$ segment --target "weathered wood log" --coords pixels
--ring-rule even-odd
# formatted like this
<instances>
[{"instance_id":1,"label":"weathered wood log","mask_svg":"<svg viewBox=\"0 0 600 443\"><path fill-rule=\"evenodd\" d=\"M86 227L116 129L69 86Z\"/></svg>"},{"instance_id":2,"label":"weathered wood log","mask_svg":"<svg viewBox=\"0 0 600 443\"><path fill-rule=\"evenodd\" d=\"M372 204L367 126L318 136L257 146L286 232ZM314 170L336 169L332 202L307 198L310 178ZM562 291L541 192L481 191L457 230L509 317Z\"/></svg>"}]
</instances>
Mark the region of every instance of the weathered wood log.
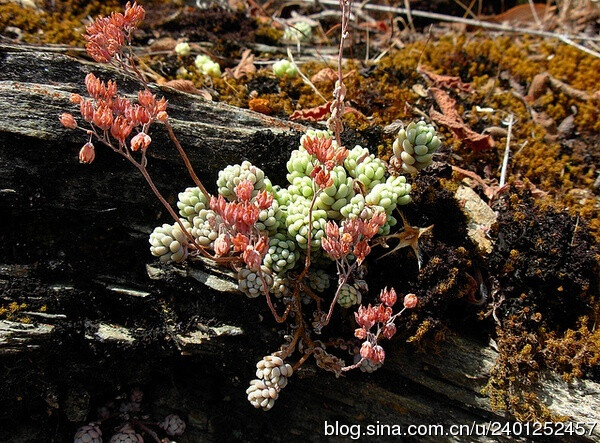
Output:
<instances>
[{"instance_id":1,"label":"weathered wood log","mask_svg":"<svg viewBox=\"0 0 600 443\"><path fill-rule=\"evenodd\" d=\"M89 168L79 165L75 156L82 141L77 132L61 129L57 116L70 108L68 93L82 92L83 77L90 70L105 78L117 77L121 90L134 94L138 86L135 81L97 65L81 62L67 56L3 45L0 49L0 206L1 220L0 265L0 307L15 303L11 318L0 320L0 370L4 381L0 390L0 441L32 441L67 440L81 423L94 417L94 407L138 384L146 390L153 414L174 411L185 414L189 425L184 441L295 439L319 441L325 438L325 423L353 425L410 425L484 425L490 421L509 422L500 412L494 412L481 392L497 356L491 345L459 336L448 337L439 354L389 352L385 366L374 374L353 373L338 380L308 364L300 369L269 414L253 410L243 394L253 374L255 362L281 345L280 325L271 320L262 299L250 300L235 290L235 277L199 261L182 266L158 265L148 253L147 235L163 218L162 210L135 171L111 153L99 149L96 161ZM169 100L173 125L197 170L210 184L224 165L247 159L265 169L269 176L282 178L283 161L298 142L301 126L174 91L161 91ZM554 411L584 422L598 421L600 385L585 380L570 386L550 375L540 389ZM173 201L178 191L191 184L165 134L158 127L149 156L151 171L160 189ZM460 436L460 441L515 441L513 437ZM420 441L452 440L450 436L403 437ZM599 439L598 430L589 440Z\"/></svg>"}]
</instances>

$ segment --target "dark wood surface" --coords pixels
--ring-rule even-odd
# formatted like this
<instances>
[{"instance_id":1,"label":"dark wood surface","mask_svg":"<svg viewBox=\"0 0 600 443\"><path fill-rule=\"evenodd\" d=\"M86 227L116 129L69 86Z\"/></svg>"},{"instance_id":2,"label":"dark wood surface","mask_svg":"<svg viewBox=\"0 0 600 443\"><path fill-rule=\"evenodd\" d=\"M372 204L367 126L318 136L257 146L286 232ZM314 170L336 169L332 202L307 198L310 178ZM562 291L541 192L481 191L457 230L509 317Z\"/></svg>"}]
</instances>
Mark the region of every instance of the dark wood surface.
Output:
<instances>
[{"instance_id":1,"label":"dark wood surface","mask_svg":"<svg viewBox=\"0 0 600 443\"><path fill-rule=\"evenodd\" d=\"M309 363L298 372L269 413L254 410L246 400L244 391L254 372L255 361L277 349L282 338L262 299L250 300L237 291L232 275L199 262L178 266L159 266L149 253L147 238L154 226L168 220L137 172L124 161L99 145L95 163L80 166L76 154L84 141L82 133L63 129L57 120L61 112L77 110L67 100L71 92L83 93L83 78L88 71L107 79L114 76L125 93L134 93L138 86L134 81L99 66L58 53L0 45L0 305L25 304L12 319L0 319L0 441L67 441L79 425L94 418L94 407L133 386L143 386L150 413L178 412L186 418L189 430L181 441L266 440L323 441L325 422L351 425L470 424L505 420L501 412L492 412L488 400L481 393L497 355L492 343L451 335L437 353L421 353L391 345L385 367L371 375L357 372L338 380ZM231 163L249 159L277 181L282 181L284 160L298 142L302 126L178 92L156 90L167 97L173 125L200 176L213 184L218 170ZM600 386L584 380L569 386L556 377L547 376L540 392L554 411L586 422L598 420ZM149 156L150 170L163 194L173 203L181 189L192 185L162 127L155 127ZM515 441L511 437L457 437L452 441ZM450 437L403 437L407 441L451 441Z\"/></svg>"}]
</instances>

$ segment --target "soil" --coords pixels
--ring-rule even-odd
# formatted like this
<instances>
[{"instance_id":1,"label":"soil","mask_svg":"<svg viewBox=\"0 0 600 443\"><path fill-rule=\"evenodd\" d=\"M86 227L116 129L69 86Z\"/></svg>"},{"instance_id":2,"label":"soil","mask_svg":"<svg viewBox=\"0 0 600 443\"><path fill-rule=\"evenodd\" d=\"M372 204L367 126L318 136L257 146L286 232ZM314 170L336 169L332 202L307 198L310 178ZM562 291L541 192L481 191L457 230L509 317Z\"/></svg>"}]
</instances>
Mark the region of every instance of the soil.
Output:
<instances>
[{"instance_id":1,"label":"soil","mask_svg":"<svg viewBox=\"0 0 600 443\"><path fill-rule=\"evenodd\" d=\"M402 210L410 226L434 228L419 240L422 269L410 247L378 260L385 250L377 247L367 263L369 291L364 303L376 303L375 295L386 286L419 296L419 308L396 324L401 335L393 352L433 351L443 345L448 330L484 341L495 338L500 355L485 392L493 406L520 420L562 420L534 393L542 371L551 369L566 380L585 379L600 382L600 336L595 327L600 309L600 185L600 109L598 100L600 59L557 40L447 29L436 25L428 35L421 20L414 23L423 33L397 32L400 45L391 45L392 33L381 16L374 15L382 30L371 34L370 59L381 53L377 64L363 62L366 33L354 28L346 66L347 104L359 112L345 115L344 145L360 144L389 161L397 123L420 119L439 105L426 91L433 84L416 70L420 65L435 73L457 77L473 89L447 88L465 124L477 133L493 133L494 148L477 152L443 125L438 126L445 142L433 165L411 180L413 202ZM61 326L47 345L53 351L2 357L4 382L0 395L0 423L21 422L24 426L0 432L0 441L63 441L71 438L77 427L97 418L95 408L109 404L116 409L135 387L144 388L143 414L152 419L176 411L193 424L186 441L255 439L263 432L272 436L289 418L274 410L272 420L246 421L245 380L238 368L254 368L256 356L265 354L264 344L253 335L237 338L220 355L225 365L204 355L182 356L173 335L229 322L254 329L259 318L263 342L279 343L284 333L262 305L215 292L199 295L197 285L168 266L152 263L163 271L163 279L148 281L147 235L152 226L168 220L149 192L132 192L144 188L143 178L130 173L129 165L99 151L92 172L82 172L79 165L66 166L60 157L67 148L75 156L80 146L66 144L54 157L37 158L40 141L15 136L0 143L0 159L9 159L18 148L21 164L0 164L1 188L17 188L15 195L0 195L4 218L0 246L2 287L0 318L35 324L35 317L25 312L59 312L78 320ZM136 49L150 78L159 83L186 78L213 100L248 109L251 99L263 98L271 115L287 120L292 113L325 103L301 78L275 78L269 62L286 57L282 25L246 2L234 2L234 11L213 5L205 11L175 2L147 2L147 21L135 35ZM107 14L117 3L73 1L32 9L0 4L0 33L13 39L18 26L22 43L83 45L83 39L64 30L89 15ZM460 183L470 185L499 216L487 235L495 245L488 254L467 235L468 219L454 193ZM253 159L275 183L285 183L285 170L272 159L283 159L298 144L299 134L262 134L247 139L247 152L260 152ZM337 45L335 21L324 20L296 60L308 79L333 64L319 52ZM258 71L239 76L204 77L194 65L194 57L203 52L219 62L222 71L235 68L245 48L253 50ZM136 346L92 345L87 338L102 321L123 325L135 334ZM184 171L175 171L157 154L154 179L172 202L185 185ZM530 88L536 76L544 72L588 96L586 100L550 85L532 98ZM514 115L507 186L490 198L485 191L497 188L508 134L505 118ZM153 294L150 299L116 294L109 286L123 283ZM351 336L355 327L350 314L333 325L332 335ZM455 2L413 2L436 12L458 8ZM174 53L175 40L191 42L194 55L181 56ZM314 85L329 101L335 81L324 80ZM108 436L120 419L112 418L101 425ZM488 2L487 15L501 12L500 2ZM294 424L301 437L317 424ZM467 169L481 178L468 181L456 168ZM307 14L319 11L294 6L294 12ZM228 416L238 416L240 425L232 429ZM327 375L314 383L337 383ZM290 8L281 11L282 19L293 16ZM306 400L296 389L294 403ZM597 22L590 19L588 26L597 31ZM58 20L66 7L71 15Z\"/></svg>"}]
</instances>

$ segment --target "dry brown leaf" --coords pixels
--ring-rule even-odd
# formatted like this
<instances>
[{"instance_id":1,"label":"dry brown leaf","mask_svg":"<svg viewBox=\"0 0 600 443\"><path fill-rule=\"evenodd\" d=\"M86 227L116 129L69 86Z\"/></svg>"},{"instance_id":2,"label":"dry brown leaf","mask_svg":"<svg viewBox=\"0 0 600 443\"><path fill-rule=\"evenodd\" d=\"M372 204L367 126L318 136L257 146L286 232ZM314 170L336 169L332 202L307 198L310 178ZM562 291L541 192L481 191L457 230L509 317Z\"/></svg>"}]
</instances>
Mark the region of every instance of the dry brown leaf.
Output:
<instances>
[{"instance_id":1,"label":"dry brown leaf","mask_svg":"<svg viewBox=\"0 0 600 443\"><path fill-rule=\"evenodd\" d=\"M174 49L177 44L177 40L171 37L166 37L155 40L150 46L150 50L153 52L158 51L170 51Z\"/></svg>"},{"instance_id":2,"label":"dry brown leaf","mask_svg":"<svg viewBox=\"0 0 600 443\"><path fill-rule=\"evenodd\" d=\"M531 22L535 22L535 16L529 3L525 4L521 4L509 9L503 13L492 16L482 17L483 20L491 22L500 23L508 22L513 23L521 23L526 24ZM553 7L548 8L544 3L533 3L535 13L540 20L544 20L546 13L550 14L554 11Z\"/></svg>"},{"instance_id":3,"label":"dry brown leaf","mask_svg":"<svg viewBox=\"0 0 600 443\"><path fill-rule=\"evenodd\" d=\"M535 76L532 81L527 95L525 98L529 103L534 101L546 92L548 86L553 90L561 92L567 96L578 100L585 101L592 99L598 101L600 91L596 91L594 94L590 94L584 91L576 89L552 76L546 71Z\"/></svg>"},{"instance_id":4,"label":"dry brown leaf","mask_svg":"<svg viewBox=\"0 0 600 443\"><path fill-rule=\"evenodd\" d=\"M231 77L237 80L247 74L256 72L256 68L254 65L254 55L252 54L250 49L246 49L242 55L242 59L236 67L232 69L227 68L226 71Z\"/></svg>"},{"instance_id":5,"label":"dry brown leaf","mask_svg":"<svg viewBox=\"0 0 600 443\"><path fill-rule=\"evenodd\" d=\"M324 120L329 113L332 102L328 102L324 104L313 108L298 110L294 111L290 117L290 120L305 120L309 121L318 122Z\"/></svg>"},{"instance_id":6,"label":"dry brown leaf","mask_svg":"<svg viewBox=\"0 0 600 443\"><path fill-rule=\"evenodd\" d=\"M492 148L495 145L493 139L488 135L479 134L468 127L463 121L456 109L456 102L441 89L433 87L429 89L442 112L440 113L432 108L430 110L430 117L439 124L447 127L452 131L453 135L477 152L483 150Z\"/></svg>"},{"instance_id":7,"label":"dry brown leaf","mask_svg":"<svg viewBox=\"0 0 600 443\"><path fill-rule=\"evenodd\" d=\"M462 82L461 77L454 76L442 75L434 73L429 67L422 65L417 67L417 71L427 80L433 83L434 87L447 88L445 89L455 88L467 93L472 93L473 91L471 84Z\"/></svg>"},{"instance_id":8,"label":"dry brown leaf","mask_svg":"<svg viewBox=\"0 0 600 443\"><path fill-rule=\"evenodd\" d=\"M333 82L337 81L338 77L338 72L331 68L323 68L311 77L311 82L314 83ZM356 73L356 70L352 70L347 73L343 75L343 79L345 79L352 75Z\"/></svg>"},{"instance_id":9,"label":"dry brown leaf","mask_svg":"<svg viewBox=\"0 0 600 443\"><path fill-rule=\"evenodd\" d=\"M320 83L332 81L336 81L338 77L337 71L331 68L323 68L311 77L311 82L315 83Z\"/></svg>"},{"instance_id":10,"label":"dry brown leaf","mask_svg":"<svg viewBox=\"0 0 600 443\"><path fill-rule=\"evenodd\" d=\"M308 121L317 122L325 120L330 112L332 102L328 102L324 104L313 108L298 110L294 111L290 117L289 116L290 120L304 120ZM354 108L349 106L344 106L344 114L353 114L358 117L366 119L366 116L358 110Z\"/></svg>"},{"instance_id":11,"label":"dry brown leaf","mask_svg":"<svg viewBox=\"0 0 600 443\"><path fill-rule=\"evenodd\" d=\"M207 100L212 101L212 97L208 91L199 89L194 85L192 81L183 79L178 79L165 82L159 82L160 85L168 87L184 92L189 93L200 96Z\"/></svg>"}]
</instances>

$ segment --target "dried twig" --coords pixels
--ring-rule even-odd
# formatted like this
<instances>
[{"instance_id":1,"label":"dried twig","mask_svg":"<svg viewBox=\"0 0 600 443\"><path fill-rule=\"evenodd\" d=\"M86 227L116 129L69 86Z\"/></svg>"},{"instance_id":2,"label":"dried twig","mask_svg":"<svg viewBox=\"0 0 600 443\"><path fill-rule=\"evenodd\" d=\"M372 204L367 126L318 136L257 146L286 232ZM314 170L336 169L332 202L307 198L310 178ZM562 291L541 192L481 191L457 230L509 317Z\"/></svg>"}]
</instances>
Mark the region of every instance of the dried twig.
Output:
<instances>
[{"instance_id":1,"label":"dried twig","mask_svg":"<svg viewBox=\"0 0 600 443\"><path fill-rule=\"evenodd\" d=\"M513 114L511 113L508 118L507 122L508 126L508 131L506 145L502 165L500 178L499 183L499 187L502 188L506 182L506 176L509 156L510 150L510 144L512 131L513 119Z\"/></svg>"},{"instance_id":2,"label":"dried twig","mask_svg":"<svg viewBox=\"0 0 600 443\"><path fill-rule=\"evenodd\" d=\"M600 42L600 38L582 34L573 35L563 34L547 31L537 30L494 23L478 20L452 16L443 14L411 9L412 16L426 18L448 22L460 23L468 25L505 32L540 36L559 39L566 38L573 40L590 41ZM394 7L381 5L367 4L361 7L367 10L407 15L409 11L405 8ZM338 0L320 0L320 4L328 6L338 6Z\"/></svg>"}]
</instances>

